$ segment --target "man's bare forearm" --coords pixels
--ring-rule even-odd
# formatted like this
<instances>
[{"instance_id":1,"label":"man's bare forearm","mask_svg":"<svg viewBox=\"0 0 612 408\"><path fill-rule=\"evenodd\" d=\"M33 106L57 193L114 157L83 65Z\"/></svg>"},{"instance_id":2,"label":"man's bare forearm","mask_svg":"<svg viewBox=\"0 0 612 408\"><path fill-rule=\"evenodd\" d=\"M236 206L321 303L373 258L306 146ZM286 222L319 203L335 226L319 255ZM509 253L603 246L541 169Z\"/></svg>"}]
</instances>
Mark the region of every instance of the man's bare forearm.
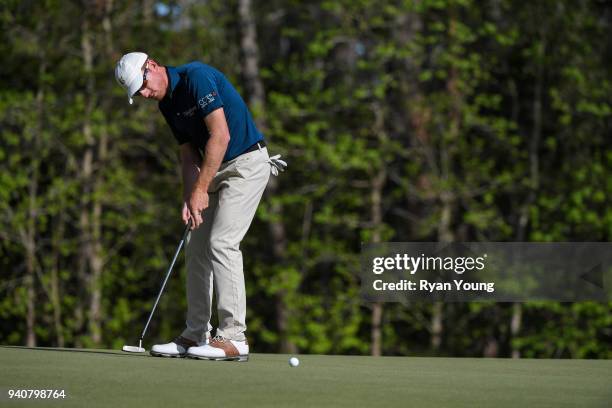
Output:
<instances>
[{"instance_id":1,"label":"man's bare forearm","mask_svg":"<svg viewBox=\"0 0 612 408\"><path fill-rule=\"evenodd\" d=\"M230 138L229 132L223 108L219 108L206 116L204 120L210 136L207 142L204 160L202 165L201 170L195 185L192 191L207 192L210 184L219 169L226 151Z\"/></svg>"},{"instance_id":2,"label":"man's bare forearm","mask_svg":"<svg viewBox=\"0 0 612 408\"><path fill-rule=\"evenodd\" d=\"M181 149L181 163L183 182L183 197L184 201L188 201L194 186L198 178L200 172L200 168L202 164L202 159L197 149L189 145Z\"/></svg>"},{"instance_id":3,"label":"man's bare forearm","mask_svg":"<svg viewBox=\"0 0 612 408\"><path fill-rule=\"evenodd\" d=\"M184 201L188 200L190 196L194 186L196 182L200 171L199 167L194 164L186 164L184 163L182 167L183 179L183 186L184 188L183 193L183 197Z\"/></svg>"},{"instance_id":4,"label":"man's bare forearm","mask_svg":"<svg viewBox=\"0 0 612 408\"><path fill-rule=\"evenodd\" d=\"M207 192L210 184L219 169L226 151L229 139L224 134L219 134L217 135L211 135L206 145L206 151L200 171L192 191L197 190Z\"/></svg>"},{"instance_id":5,"label":"man's bare forearm","mask_svg":"<svg viewBox=\"0 0 612 408\"><path fill-rule=\"evenodd\" d=\"M209 135L205 150L204 158L199 173L191 191L189 199L185 202L192 218L194 222L192 229L198 228L203 222L202 213L208 207L209 201L208 188L220 167L228 145L230 138L229 132L224 114L223 108L219 108L207 115L204 119Z\"/></svg>"}]
</instances>

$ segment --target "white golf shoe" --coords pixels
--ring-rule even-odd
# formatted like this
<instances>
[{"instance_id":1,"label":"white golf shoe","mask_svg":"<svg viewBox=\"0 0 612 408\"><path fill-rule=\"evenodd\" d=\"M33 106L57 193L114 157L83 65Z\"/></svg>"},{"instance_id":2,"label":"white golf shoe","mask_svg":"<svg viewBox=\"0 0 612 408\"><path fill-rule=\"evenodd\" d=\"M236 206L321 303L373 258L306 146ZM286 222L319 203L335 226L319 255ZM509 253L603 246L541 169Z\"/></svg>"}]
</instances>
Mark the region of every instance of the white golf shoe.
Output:
<instances>
[{"instance_id":1,"label":"white golf shoe","mask_svg":"<svg viewBox=\"0 0 612 408\"><path fill-rule=\"evenodd\" d=\"M181 336L179 336L172 341L172 342L164 344L160 344L154 345L151 349L150 353L152 356L165 357L184 357L187 351L190 347L194 347L206 345L209 339L207 337L206 341L198 343L196 342Z\"/></svg>"},{"instance_id":2,"label":"white golf shoe","mask_svg":"<svg viewBox=\"0 0 612 408\"><path fill-rule=\"evenodd\" d=\"M216 360L237 361L244 362L248 361L249 351L249 346L247 340L241 341L226 339L220 336L215 336L208 344L201 346L196 346L190 347L187 351L187 357L199 359Z\"/></svg>"}]
</instances>

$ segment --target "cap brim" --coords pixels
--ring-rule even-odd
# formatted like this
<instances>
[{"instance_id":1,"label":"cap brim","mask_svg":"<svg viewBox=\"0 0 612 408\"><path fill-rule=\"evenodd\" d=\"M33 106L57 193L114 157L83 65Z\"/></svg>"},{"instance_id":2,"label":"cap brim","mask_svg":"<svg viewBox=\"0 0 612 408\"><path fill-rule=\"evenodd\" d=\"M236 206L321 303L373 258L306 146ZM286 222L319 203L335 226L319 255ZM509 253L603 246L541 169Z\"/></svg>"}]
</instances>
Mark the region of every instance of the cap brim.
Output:
<instances>
[{"instance_id":1,"label":"cap brim","mask_svg":"<svg viewBox=\"0 0 612 408\"><path fill-rule=\"evenodd\" d=\"M143 84L143 80L142 76L137 76L133 82L129 85L128 90L128 99L130 104L133 104L133 98L137 93L139 91Z\"/></svg>"}]
</instances>

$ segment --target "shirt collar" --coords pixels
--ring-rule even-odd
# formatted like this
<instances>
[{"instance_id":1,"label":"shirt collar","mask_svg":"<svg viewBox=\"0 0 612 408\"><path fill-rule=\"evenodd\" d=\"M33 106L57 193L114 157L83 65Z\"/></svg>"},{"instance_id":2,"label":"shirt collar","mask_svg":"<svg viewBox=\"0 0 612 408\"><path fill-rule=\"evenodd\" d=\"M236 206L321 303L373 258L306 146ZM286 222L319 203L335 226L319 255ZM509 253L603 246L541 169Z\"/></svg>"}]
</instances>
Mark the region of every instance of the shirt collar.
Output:
<instances>
[{"instance_id":1,"label":"shirt collar","mask_svg":"<svg viewBox=\"0 0 612 408\"><path fill-rule=\"evenodd\" d=\"M166 97L172 99L173 93L180 79L180 76L177 69L174 67L168 66L164 67L166 68L168 79L168 88L167 90Z\"/></svg>"}]
</instances>

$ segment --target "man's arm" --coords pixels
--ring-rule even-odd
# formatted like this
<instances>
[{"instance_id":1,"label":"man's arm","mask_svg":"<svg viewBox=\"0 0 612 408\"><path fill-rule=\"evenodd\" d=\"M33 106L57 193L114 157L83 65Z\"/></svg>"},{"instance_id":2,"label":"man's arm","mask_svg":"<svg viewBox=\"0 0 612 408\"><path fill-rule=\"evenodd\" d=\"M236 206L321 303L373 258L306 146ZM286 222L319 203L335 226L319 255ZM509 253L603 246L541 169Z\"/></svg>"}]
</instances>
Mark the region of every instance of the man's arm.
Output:
<instances>
[{"instance_id":1,"label":"man's arm","mask_svg":"<svg viewBox=\"0 0 612 408\"><path fill-rule=\"evenodd\" d=\"M230 138L229 131L225 117L223 108L218 108L205 117L205 125L207 126L210 136L205 148L205 152L204 159L197 178L192 188L188 203L188 207L194 219L194 229L198 227L202 222L201 212L208 207L208 188L212 180L216 174L221 164L227 148Z\"/></svg>"},{"instance_id":2,"label":"man's arm","mask_svg":"<svg viewBox=\"0 0 612 408\"><path fill-rule=\"evenodd\" d=\"M208 192L208 186L216 174L222 162L224 156L226 152L230 137L229 131L225 117L223 108L218 108L205 117L205 123L208 129L210 136L205 148L205 155L203 164L195 186L193 190L200 190L204 192Z\"/></svg>"},{"instance_id":3,"label":"man's arm","mask_svg":"<svg viewBox=\"0 0 612 408\"><path fill-rule=\"evenodd\" d=\"M182 219L186 225L191 217L192 219L191 213L189 210L188 203L194 186L198 177L202 163L202 158L198 149L190 143L185 143L180 145L180 150L181 166L183 182L183 198Z\"/></svg>"},{"instance_id":4,"label":"man's arm","mask_svg":"<svg viewBox=\"0 0 612 408\"><path fill-rule=\"evenodd\" d=\"M183 180L183 200L186 204L189 200L190 196L199 174L202 163L202 158L198 149L190 143L181 144L180 146L181 167Z\"/></svg>"}]
</instances>

